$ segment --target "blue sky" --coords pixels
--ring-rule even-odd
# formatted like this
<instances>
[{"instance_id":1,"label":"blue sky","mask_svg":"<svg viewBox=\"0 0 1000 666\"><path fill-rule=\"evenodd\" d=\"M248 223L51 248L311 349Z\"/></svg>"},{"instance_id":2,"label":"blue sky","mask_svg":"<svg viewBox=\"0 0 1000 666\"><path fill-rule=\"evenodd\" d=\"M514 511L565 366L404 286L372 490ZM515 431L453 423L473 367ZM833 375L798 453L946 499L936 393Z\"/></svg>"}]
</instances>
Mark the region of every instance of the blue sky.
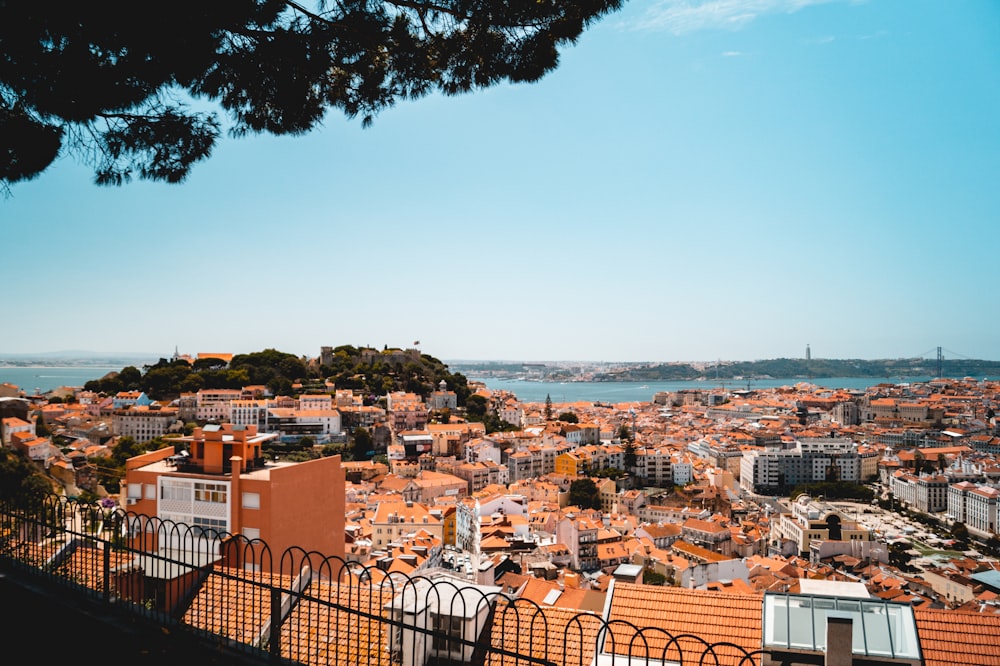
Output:
<instances>
[{"instance_id":1,"label":"blue sky","mask_svg":"<svg viewBox=\"0 0 1000 666\"><path fill-rule=\"evenodd\" d=\"M1000 316L993 283L1000 236L1000 4L992 0L632 0L562 52L560 68L536 84L498 87L459 97L432 96L385 110L370 127L332 113L322 128L302 137L225 139L182 185L135 183L118 188L95 187L90 168L68 157L0 202L5 313L0 353L77 349L155 353L250 352L268 348L315 357L321 345L411 346L443 359L710 361L800 357L869 358L925 356L940 345L948 356L1000 360Z\"/></svg>"}]
</instances>

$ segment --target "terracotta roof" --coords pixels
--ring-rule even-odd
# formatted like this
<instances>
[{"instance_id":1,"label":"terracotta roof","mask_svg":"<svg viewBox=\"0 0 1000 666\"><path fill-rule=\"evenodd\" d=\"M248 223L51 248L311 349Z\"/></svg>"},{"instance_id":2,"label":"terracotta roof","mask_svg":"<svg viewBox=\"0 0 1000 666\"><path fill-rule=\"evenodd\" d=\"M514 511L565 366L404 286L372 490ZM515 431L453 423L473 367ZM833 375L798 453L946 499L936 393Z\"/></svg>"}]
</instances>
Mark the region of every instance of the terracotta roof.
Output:
<instances>
[{"instance_id":1,"label":"terracotta roof","mask_svg":"<svg viewBox=\"0 0 1000 666\"><path fill-rule=\"evenodd\" d=\"M1000 616L927 609L916 609L914 613L925 666L950 666L956 664L971 666L1000 666L1000 622Z\"/></svg>"},{"instance_id":2,"label":"terracotta roof","mask_svg":"<svg viewBox=\"0 0 1000 666\"><path fill-rule=\"evenodd\" d=\"M497 603L492 630L492 647L547 660L559 666L566 666L592 663L594 657L598 631L603 624L599 616L578 611L554 607L539 608L528 603L509 602L502 598ZM486 666L505 666L525 663L525 659L491 652L486 659Z\"/></svg>"},{"instance_id":3,"label":"terracotta roof","mask_svg":"<svg viewBox=\"0 0 1000 666\"><path fill-rule=\"evenodd\" d=\"M296 604L289 616L282 624L281 637L281 654L301 663L316 664L389 664L387 623L369 616L388 618L384 606L392 599L388 588L360 584L350 585L313 582L308 586L300 603Z\"/></svg>"},{"instance_id":4,"label":"terracotta roof","mask_svg":"<svg viewBox=\"0 0 1000 666\"><path fill-rule=\"evenodd\" d=\"M94 548L78 547L73 550L57 569L57 574L97 591L104 591L104 551ZM126 553L110 551L110 566L112 572L134 563L135 557Z\"/></svg>"},{"instance_id":5,"label":"terracotta roof","mask_svg":"<svg viewBox=\"0 0 1000 666\"><path fill-rule=\"evenodd\" d=\"M717 649L720 664L737 664L743 655L761 649L762 633L763 596L759 594L735 594L667 587L657 587L615 582L608 617L616 642L609 636L604 650L627 654L631 643L634 657L640 645L648 645L651 657L662 658L669 637L657 631L644 632L645 641L635 638L625 627L646 627L660 629L675 637L691 633L710 644L721 643L734 644L744 651L730 647ZM690 639L682 639L678 643L685 652L683 661L694 658L696 664L698 656L704 652L704 643ZM666 653L666 658L679 661L676 647L671 647Z\"/></svg>"},{"instance_id":6,"label":"terracotta roof","mask_svg":"<svg viewBox=\"0 0 1000 666\"><path fill-rule=\"evenodd\" d=\"M184 614L182 621L191 626L243 643L254 645L258 643L265 623L271 616L271 602L269 585L291 590L292 582L291 576L272 576L268 574L247 572L240 569L221 567L212 572L199 589L197 594Z\"/></svg>"}]
</instances>

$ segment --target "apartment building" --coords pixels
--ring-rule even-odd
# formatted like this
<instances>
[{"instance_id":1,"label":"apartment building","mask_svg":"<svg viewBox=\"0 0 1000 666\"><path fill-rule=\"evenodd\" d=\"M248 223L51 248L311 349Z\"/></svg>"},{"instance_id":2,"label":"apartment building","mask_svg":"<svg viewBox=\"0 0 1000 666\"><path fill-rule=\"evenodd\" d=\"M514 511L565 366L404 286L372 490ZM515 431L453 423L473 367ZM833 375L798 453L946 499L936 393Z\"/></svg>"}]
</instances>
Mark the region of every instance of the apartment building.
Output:
<instances>
[{"instance_id":1,"label":"apartment building","mask_svg":"<svg viewBox=\"0 0 1000 666\"><path fill-rule=\"evenodd\" d=\"M402 542L417 535L420 530L444 542L444 535L441 510L433 510L423 503L405 500L395 501L386 500L379 502L371 521L372 531L372 550L385 550L390 544Z\"/></svg>"},{"instance_id":2,"label":"apartment building","mask_svg":"<svg viewBox=\"0 0 1000 666\"><path fill-rule=\"evenodd\" d=\"M570 552L570 562L572 567L579 571L593 571L599 568L597 545L598 534L604 525L589 516L571 513L564 516L557 521L555 534L558 542L565 545Z\"/></svg>"},{"instance_id":3,"label":"apartment building","mask_svg":"<svg viewBox=\"0 0 1000 666\"><path fill-rule=\"evenodd\" d=\"M936 513L946 511L948 507L948 498L949 480L944 474L926 474L914 475L899 471L891 477L890 489L896 499L915 510L925 513Z\"/></svg>"},{"instance_id":4,"label":"apartment building","mask_svg":"<svg viewBox=\"0 0 1000 666\"><path fill-rule=\"evenodd\" d=\"M352 431L356 428L361 427L371 430L376 424L385 422L386 412L381 408L374 405L351 405L349 406L339 406L338 410L341 414L343 426L345 430Z\"/></svg>"},{"instance_id":5,"label":"apartment building","mask_svg":"<svg viewBox=\"0 0 1000 666\"><path fill-rule=\"evenodd\" d=\"M484 462L468 462L455 465L452 469L451 474L466 481L468 485L468 493L472 494L490 485L503 483L507 476L506 469L489 460Z\"/></svg>"},{"instance_id":6,"label":"apartment building","mask_svg":"<svg viewBox=\"0 0 1000 666\"><path fill-rule=\"evenodd\" d=\"M31 434L32 438L36 435L35 424L33 421L30 422L17 417L8 417L0 420L0 443L7 445L11 444L13 434L18 432Z\"/></svg>"},{"instance_id":7,"label":"apartment building","mask_svg":"<svg viewBox=\"0 0 1000 666\"><path fill-rule=\"evenodd\" d=\"M134 405L147 406L152 404L152 400L143 392L139 391L122 391L115 394L112 398L112 409L125 409Z\"/></svg>"},{"instance_id":8,"label":"apartment building","mask_svg":"<svg viewBox=\"0 0 1000 666\"><path fill-rule=\"evenodd\" d=\"M991 486L979 485L968 482L963 482L951 485L948 490L948 514L956 522L964 523L970 532L982 537L988 537L1000 531L998 519L998 506L1000 506L1000 490Z\"/></svg>"},{"instance_id":9,"label":"apartment building","mask_svg":"<svg viewBox=\"0 0 1000 666\"><path fill-rule=\"evenodd\" d=\"M706 520L695 518L688 518L681 526L681 538L689 543L723 555L728 556L732 554L732 535L728 525L722 520Z\"/></svg>"},{"instance_id":10,"label":"apartment building","mask_svg":"<svg viewBox=\"0 0 1000 666\"><path fill-rule=\"evenodd\" d=\"M577 446L581 446L589 444L596 444L600 442L600 428L597 424L591 423L580 423L574 424L570 423L564 425L562 429L562 434L570 444Z\"/></svg>"},{"instance_id":11,"label":"apartment building","mask_svg":"<svg viewBox=\"0 0 1000 666\"><path fill-rule=\"evenodd\" d=\"M166 436L179 421L178 409L174 407L165 407L155 404L142 406L136 405L126 408L113 410L111 416L113 435L131 437L142 444L155 438Z\"/></svg>"},{"instance_id":12,"label":"apartment building","mask_svg":"<svg viewBox=\"0 0 1000 666\"><path fill-rule=\"evenodd\" d=\"M313 437L317 443L326 443L339 436L343 433L342 421L340 412L335 409L310 409L280 408L274 407L267 410L265 421L267 431L277 433L282 441L296 441L305 436Z\"/></svg>"},{"instance_id":13,"label":"apartment building","mask_svg":"<svg viewBox=\"0 0 1000 666\"><path fill-rule=\"evenodd\" d=\"M707 439L700 439L688 444L687 450L696 456L709 462L714 466L727 470L735 476L740 475L740 466L743 456L743 451L739 446L734 444L717 442Z\"/></svg>"},{"instance_id":14,"label":"apartment building","mask_svg":"<svg viewBox=\"0 0 1000 666\"><path fill-rule=\"evenodd\" d=\"M210 540L221 534L240 534L249 539L263 539L277 555L292 546L340 557L344 557L345 478L339 455L298 463L268 461L262 455L262 444L277 435L258 432L255 426L246 427L221 424L196 428L191 436L171 438L176 445L128 459L122 499L129 511L191 526L196 534ZM192 544L168 533L159 548L190 549Z\"/></svg>"},{"instance_id":15,"label":"apartment building","mask_svg":"<svg viewBox=\"0 0 1000 666\"><path fill-rule=\"evenodd\" d=\"M238 389L203 389L197 392L196 401L196 420L203 422L213 422L217 423L228 422L230 415L230 405L231 401L243 398L243 391Z\"/></svg>"},{"instance_id":16,"label":"apartment building","mask_svg":"<svg viewBox=\"0 0 1000 666\"><path fill-rule=\"evenodd\" d=\"M868 556L868 551L875 541L875 535L869 530L827 503L815 500L807 495L800 495L791 505L791 512L780 514L772 529L772 548L780 547L780 541L790 541L802 556L810 553L813 542L845 542L858 544L856 557Z\"/></svg>"},{"instance_id":17,"label":"apartment building","mask_svg":"<svg viewBox=\"0 0 1000 666\"><path fill-rule=\"evenodd\" d=\"M800 484L832 480L859 482L861 474L861 459L854 444L850 440L828 439L816 439L796 442L794 448L784 449L749 450L744 452L740 470L740 485L746 491L757 494L772 494Z\"/></svg>"},{"instance_id":18,"label":"apartment building","mask_svg":"<svg viewBox=\"0 0 1000 666\"><path fill-rule=\"evenodd\" d=\"M591 457L584 451L575 450L563 453L557 456L555 462L555 473L570 476L580 476L588 474L591 470Z\"/></svg>"},{"instance_id":19,"label":"apartment building","mask_svg":"<svg viewBox=\"0 0 1000 666\"><path fill-rule=\"evenodd\" d=\"M455 543L458 548L464 551L476 554L481 552L482 528L484 522L495 516L499 518L517 517L524 521L524 531L527 532L528 512L527 508L528 500L522 496L510 494L492 494L488 495L462 498L456 505Z\"/></svg>"},{"instance_id":20,"label":"apartment building","mask_svg":"<svg viewBox=\"0 0 1000 666\"><path fill-rule=\"evenodd\" d=\"M644 479L647 484L659 486L668 486L673 485L672 465L674 449L667 447L639 447L636 451L636 462L635 473L640 479Z\"/></svg>"},{"instance_id":21,"label":"apartment building","mask_svg":"<svg viewBox=\"0 0 1000 666\"><path fill-rule=\"evenodd\" d=\"M436 456L454 456L458 458L467 457L465 449L468 443L478 438L484 437L486 433L484 424L475 422L467 423L427 424L426 429L433 437L432 453ZM495 462L500 463L499 448L495 457L489 457Z\"/></svg>"},{"instance_id":22,"label":"apartment building","mask_svg":"<svg viewBox=\"0 0 1000 666\"><path fill-rule=\"evenodd\" d=\"M15 450L19 451L33 461L40 462L47 460L53 454L53 448L50 439L43 437L37 437L34 433L22 431L11 433L9 446Z\"/></svg>"}]
</instances>

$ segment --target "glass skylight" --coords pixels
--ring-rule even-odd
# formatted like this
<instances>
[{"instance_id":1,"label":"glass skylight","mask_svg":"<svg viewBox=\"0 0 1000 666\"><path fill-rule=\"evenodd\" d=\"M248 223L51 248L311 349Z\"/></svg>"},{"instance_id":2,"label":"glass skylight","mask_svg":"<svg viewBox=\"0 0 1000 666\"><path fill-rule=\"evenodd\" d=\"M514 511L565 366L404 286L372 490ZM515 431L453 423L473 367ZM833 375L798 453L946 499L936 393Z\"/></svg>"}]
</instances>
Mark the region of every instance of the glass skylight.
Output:
<instances>
[{"instance_id":1,"label":"glass skylight","mask_svg":"<svg viewBox=\"0 0 1000 666\"><path fill-rule=\"evenodd\" d=\"M827 635L826 626L828 617L849 617L852 621L852 653L873 657L886 657L900 659L920 659L919 643L912 607L908 604L880 600L771 593L766 593L764 599L763 627L764 631L764 648L771 648L825 652Z\"/></svg>"}]
</instances>

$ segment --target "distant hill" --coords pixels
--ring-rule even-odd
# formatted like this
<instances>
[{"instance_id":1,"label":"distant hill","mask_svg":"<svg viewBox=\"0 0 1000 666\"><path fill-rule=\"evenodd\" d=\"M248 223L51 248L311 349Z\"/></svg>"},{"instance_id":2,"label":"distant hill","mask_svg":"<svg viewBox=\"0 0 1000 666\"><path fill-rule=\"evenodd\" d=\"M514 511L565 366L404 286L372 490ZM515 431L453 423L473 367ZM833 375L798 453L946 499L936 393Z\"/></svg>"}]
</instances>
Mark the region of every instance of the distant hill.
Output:
<instances>
[{"instance_id":1,"label":"distant hill","mask_svg":"<svg viewBox=\"0 0 1000 666\"><path fill-rule=\"evenodd\" d=\"M968 376L979 378L1000 376L1000 362L983 360L951 359L942 360L939 373L937 361L923 358L870 360L856 359L791 359L783 358L745 362L725 362L698 369L686 364L650 364L642 366L620 368L595 376L593 381L654 381L687 380L718 377L723 379L744 378L799 378L803 379L840 377L881 378L894 381L906 377L947 377L956 378Z\"/></svg>"},{"instance_id":2,"label":"distant hill","mask_svg":"<svg viewBox=\"0 0 1000 666\"><path fill-rule=\"evenodd\" d=\"M977 378L1000 378L1000 361L943 358L939 372L936 359L797 359L781 358L764 360L711 363L660 362L604 363L528 363L512 361L468 361L450 362L449 366L472 377L485 376L552 381L624 381L639 382L662 381L692 381L702 379L750 379L881 378L894 382L907 377L946 377L957 378L969 376Z\"/></svg>"}]
</instances>

